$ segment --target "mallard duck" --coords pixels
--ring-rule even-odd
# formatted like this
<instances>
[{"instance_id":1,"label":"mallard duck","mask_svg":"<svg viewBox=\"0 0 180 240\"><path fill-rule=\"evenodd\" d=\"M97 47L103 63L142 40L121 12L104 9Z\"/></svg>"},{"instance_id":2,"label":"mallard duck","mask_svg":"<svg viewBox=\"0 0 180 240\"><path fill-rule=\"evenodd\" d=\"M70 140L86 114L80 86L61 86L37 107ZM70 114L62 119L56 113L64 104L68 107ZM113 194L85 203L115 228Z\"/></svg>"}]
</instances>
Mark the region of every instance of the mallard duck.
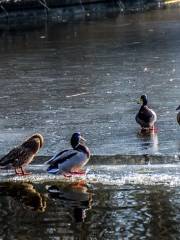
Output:
<instances>
[{"instance_id":1,"label":"mallard duck","mask_svg":"<svg viewBox=\"0 0 180 240\"><path fill-rule=\"evenodd\" d=\"M142 95L140 98L139 104L143 104L142 105L140 109L135 118L137 123L143 128L141 129L147 129L152 130L154 129L154 125L157 119L157 116L155 112L147 106L148 102L147 97L147 95Z\"/></svg>"},{"instance_id":2,"label":"mallard duck","mask_svg":"<svg viewBox=\"0 0 180 240\"><path fill-rule=\"evenodd\" d=\"M90 152L87 146L84 145L85 140L81 135L81 134L77 132L72 135L71 139L71 143L72 149L67 149L61 152L60 152L54 156L49 160L45 163L51 165L47 168L48 173L55 174L64 174L65 176L75 174L82 174L86 173L82 169L85 164L89 161L90 156Z\"/></svg>"},{"instance_id":3,"label":"mallard duck","mask_svg":"<svg viewBox=\"0 0 180 240\"><path fill-rule=\"evenodd\" d=\"M23 168L31 162L38 151L42 146L44 141L42 135L38 133L37 133L33 135L21 144L21 145L14 148L6 155L0 159L0 167L13 166L15 169L15 173L18 175L26 175L30 174L26 172Z\"/></svg>"},{"instance_id":4,"label":"mallard duck","mask_svg":"<svg viewBox=\"0 0 180 240\"><path fill-rule=\"evenodd\" d=\"M177 121L180 126L180 112L178 112L177 115ZM176 109L176 110L180 110L180 104Z\"/></svg>"}]
</instances>

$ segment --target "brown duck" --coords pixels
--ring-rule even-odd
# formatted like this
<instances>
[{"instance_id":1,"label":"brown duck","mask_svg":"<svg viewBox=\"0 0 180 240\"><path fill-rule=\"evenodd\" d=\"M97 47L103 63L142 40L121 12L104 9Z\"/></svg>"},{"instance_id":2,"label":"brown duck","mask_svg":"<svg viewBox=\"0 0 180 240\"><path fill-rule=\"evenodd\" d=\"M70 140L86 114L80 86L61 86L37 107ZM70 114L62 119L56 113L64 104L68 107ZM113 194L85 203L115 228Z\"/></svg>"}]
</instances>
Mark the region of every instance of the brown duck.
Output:
<instances>
[{"instance_id":1,"label":"brown duck","mask_svg":"<svg viewBox=\"0 0 180 240\"><path fill-rule=\"evenodd\" d=\"M24 169L24 167L30 163L33 159L36 154L41 147L42 147L44 140L42 135L38 133L37 133L33 135L24 142L21 145L14 148L6 155L0 159L0 167L13 166L15 169L15 173L18 175L27 175L30 173L27 173Z\"/></svg>"}]
</instances>

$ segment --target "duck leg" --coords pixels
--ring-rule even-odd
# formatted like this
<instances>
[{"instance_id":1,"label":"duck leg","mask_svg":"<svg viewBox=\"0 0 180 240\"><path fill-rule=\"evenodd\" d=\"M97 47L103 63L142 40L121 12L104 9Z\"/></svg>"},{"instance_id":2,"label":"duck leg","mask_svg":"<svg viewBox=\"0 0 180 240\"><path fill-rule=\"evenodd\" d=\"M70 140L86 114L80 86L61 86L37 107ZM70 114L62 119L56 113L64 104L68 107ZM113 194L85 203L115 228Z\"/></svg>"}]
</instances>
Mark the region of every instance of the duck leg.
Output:
<instances>
[{"instance_id":1,"label":"duck leg","mask_svg":"<svg viewBox=\"0 0 180 240\"><path fill-rule=\"evenodd\" d=\"M73 177L72 176L71 172L69 173L64 173L63 176L67 178Z\"/></svg>"},{"instance_id":2,"label":"duck leg","mask_svg":"<svg viewBox=\"0 0 180 240\"><path fill-rule=\"evenodd\" d=\"M86 173L87 172L83 170L77 171L79 170L75 171L71 171L67 173L62 174L64 175L64 177L68 178L72 177L76 175L85 175Z\"/></svg>"},{"instance_id":3,"label":"duck leg","mask_svg":"<svg viewBox=\"0 0 180 240\"><path fill-rule=\"evenodd\" d=\"M152 126L145 128L146 127L142 127L141 130L142 134L144 132L157 132L158 130L159 129L154 126Z\"/></svg>"},{"instance_id":4,"label":"duck leg","mask_svg":"<svg viewBox=\"0 0 180 240\"><path fill-rule=\"evenodd\" d=\"M149 130L152 131L157 132L158 131L158 127L157 129L154 125L153 127L150 127Z\"/></svg>"},{"instance_id":5,"label":"duck leg","mask_svg":"<svg viewBox=\"0 0 180 240\"><path fill-rule=\"evenodd\" d=\"M16 175L20 175L22 173L17 170L20 168L15 168L15 173Z\"/></svg>"},{"instance_id":6,"label":"duck leg","mask_svg":"<svg viewBox=\"0 0 180 240\"><path fill-rule=\"evenodd\" d=\"M70 173L73 175L77 175L75 174L79 175L83 175L87 172L86 171L81 169L76 169L78 170L72 170Z\"/></svg>"},{"instance_id":7,"label":"duck leg","mask_svg":"<svg viewBox=\"0 0 180 240\"><path fill-rule=\"evenodd\" d=\"M31 173L26 172L23 168L23 167L20 168L22 172L22 175L31 175Z\"/></svg>"},{"instance_id":8,"label":"duck leg","mask_svg":"<svg viewBox=\"0 0 180 240\"><path fill-rule=\"evenodd\" d=\"M32 173L27 173L21 166L20 168L15 168L15 171L16 175L21 176L29 175ZM19 169L22 171L20 173L18 170Z\"/></svg>"}]
</instances>

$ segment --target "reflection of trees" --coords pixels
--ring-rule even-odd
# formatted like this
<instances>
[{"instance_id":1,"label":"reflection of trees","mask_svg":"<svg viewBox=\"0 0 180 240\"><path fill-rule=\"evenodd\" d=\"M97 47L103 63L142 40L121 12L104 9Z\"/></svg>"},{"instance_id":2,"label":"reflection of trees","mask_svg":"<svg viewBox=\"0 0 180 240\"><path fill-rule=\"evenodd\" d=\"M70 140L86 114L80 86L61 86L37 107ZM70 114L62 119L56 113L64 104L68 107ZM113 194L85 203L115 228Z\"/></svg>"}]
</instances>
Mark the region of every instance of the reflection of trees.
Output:
<instances>
[{"instance_id":1,"label":"reflection of trees","mask_svg":"<svg viewBox=\"0 0 180 240\"><path fill-rule=\"evenodd\" d=\"M96 236L97 239L140 239L146 236L146 239L158 239L162 240L171 239L178 239L176 238L180 233L178 216L180 211L172 203L171 199L175 199L177 196L174 197L173 190L163 186L123 186L117 189L112 187L106 189L100 188L95 194L93 198L93 208L89 214L89 223L87 235L90 237Z\"/></svg>"},{"instance_id":2,"label":"reflection of trees","mask_svg":"<svg viewBox=\"0 0 180 240\"><path fill-rule=\"evenodd\" d=\"M122 229L122 236L127 237L132 236L132 239L141 239L142 236L146 236L148 240L149 239L158 239L162 240L169 239L176 239L177 236L179 236L180 230L178 229L179 221L176 219L179 214L179 212L175 206L172 203L171 199L175 199L174 194L173 195L174 190L168 188L163 186L143 186L129 187L127 192L127 188L124 186L119 190L114 192L110 195L108 200L112 207L111 221L117 230L119 223L119 237Z\"/></svg>"},{"instance_id":3,"label":"reflection of trees","mask_svg":"<svg viewBox=\"0 0 180 240\"><path fill-rule=\"evenodd\" d=\"M179 236L179 232L178 227L179 223L176 220L176 216L178 213L177 209L175 209L172 203L171 199L173 196L173 190L169 191L167 187L163 187L159 186L160 187L150 187L146 190L140 195L138 197L140 201L144 206L141 211L144 216L144 230L148 233L151 238L162 239L171 239L175 237L173 236Z\"/></svg>"}]
</instances>

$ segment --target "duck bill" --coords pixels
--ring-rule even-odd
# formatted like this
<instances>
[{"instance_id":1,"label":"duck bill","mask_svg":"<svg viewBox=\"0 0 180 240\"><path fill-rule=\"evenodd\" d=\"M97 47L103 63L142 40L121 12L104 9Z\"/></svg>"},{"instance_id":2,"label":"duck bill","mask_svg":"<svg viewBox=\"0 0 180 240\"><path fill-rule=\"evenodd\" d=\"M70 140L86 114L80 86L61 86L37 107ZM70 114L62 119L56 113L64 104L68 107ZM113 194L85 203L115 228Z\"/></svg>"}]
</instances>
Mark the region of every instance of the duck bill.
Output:
<instances>
[{"instance_id":1,"label":"duck bill","mask_svg":"<svg viewBox=\"0 0 180 240\"><path fill-rule=\"evenodd\" d=\"M82 143L86 142L86 139L81 136L80 139L81 144Z\"/></svg>"},{"instance_id":2,"label":"duck bill","mask_svg":"<svg viewBox=\"0 0 180 240\"><path fill-rule=\"evenodd\" d=\"M135 102L138 104L142 104L142 100L140 99L139 99Z\"/></svg>"},{"instance_id":3,"label":"duck bill","mask_svg":"<svg viewBox=\"0 0 180 240\"><path fill-rule=\"evenodd\" d=\"M176 110L180 110L180 104L176 109Z\"/></svg>"}]
</instances>

